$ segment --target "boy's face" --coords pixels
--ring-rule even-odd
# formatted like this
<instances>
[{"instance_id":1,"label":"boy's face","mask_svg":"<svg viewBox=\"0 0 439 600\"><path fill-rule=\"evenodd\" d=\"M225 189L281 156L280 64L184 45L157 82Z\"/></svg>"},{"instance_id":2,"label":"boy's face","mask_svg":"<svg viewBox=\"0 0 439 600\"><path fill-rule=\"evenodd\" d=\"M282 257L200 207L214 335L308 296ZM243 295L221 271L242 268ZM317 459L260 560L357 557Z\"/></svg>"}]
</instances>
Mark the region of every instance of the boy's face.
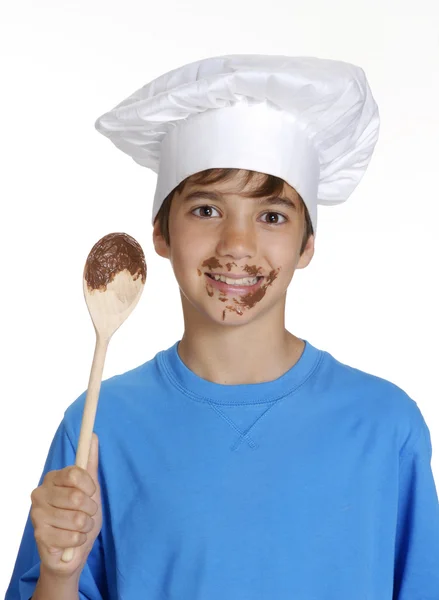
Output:
<instances>
[{"instance_id":1,"label":"boy's face","mask_svg":"<svg viewBox=\"0 0 439 600\"><path fill-rule=\"evenodd\" d=\"M156 252L161 256L170 260L180 289L185 318L196 310L198 318L202 316L224 325L241 325L270 313L277 319L284 310L287 289L296 269L305 268L312 258L314 251L314 236L310 237L303 254L299 256L305 228L305 213L300 198L292 187L285 183L282 196L291 201L293 206L278 205L252 197L241 196L236 190L235 180L206 185L193 184L189 178L181 194L174 193L169 216L170 248L160 234L158 221L154 224L153 239ZM228 276L258 277L258 284L238 288L223 282L216 283L210 276L221 274ZM258 175L241 191L248 193L258 184ZM221 198L201 194L211 193L222 194ZM237 178L243 176L239 171ZM196 198L194 192L200 193Z\"/></svg>"}]
</instances>

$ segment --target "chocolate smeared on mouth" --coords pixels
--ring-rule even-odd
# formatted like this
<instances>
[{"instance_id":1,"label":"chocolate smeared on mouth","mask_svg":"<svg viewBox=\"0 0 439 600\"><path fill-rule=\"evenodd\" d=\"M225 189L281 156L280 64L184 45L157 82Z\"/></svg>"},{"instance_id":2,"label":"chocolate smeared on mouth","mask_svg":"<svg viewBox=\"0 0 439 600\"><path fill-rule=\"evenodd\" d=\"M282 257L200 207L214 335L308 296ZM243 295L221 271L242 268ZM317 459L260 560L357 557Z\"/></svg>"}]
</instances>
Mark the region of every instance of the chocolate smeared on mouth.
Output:
<instances>
[{"instance_id":1,"label":"chocolate smeared on mouth","mask_svg":"<svg viewBox=\"0 0 439 600\"><path fill-rule=\"evenodd\" d=\"M211 270L217 268L221 266L221 265L216 257L211 257L210 259L206 259L202 264L202 267L206 267Z\"/></svg>"},{"instance_id":2,"label":"chocolate smeared on mouth","mask_svg":"<svg viewBox=\"0 0 439 600\"><path fill-rule=\"evenodd\" d=\"M266 278L266 280L256 291L243 295L238 298L232 298L233 304L227 304L222 314L222 319L225 320L226 310L230 312L234 312L239 315L244 315L243 310L253 308L265 296L267 289L276 279L280 271L280 267L271 271ZM202 267L207 267L210 271L223 267L216 257L212 257L202 262ZM261 267L247 265L241 269L247 272L251 276L261 278L260 272ZM223 302L230 302L229 296L224 292L220 292L219 300ZM214 294L214 288L208 283L206 283L206 291L211 298ZM229 273L232 265L238 266L235 263L226 263ZM202 270L198 269L199 276L202 276ZM206 273L209 277L212 273Z\"/></svg>"},{"instance_id":3,"label":"chocolate smeared on mouth","mask_svg":"<svg viewBox=\"0 0 439 600\"><path fill-rule=\"evenodd\" d=\"M104 291L108 285L118 273L124 270L128 270L135 280L141 277L143 284L146 280L147 269L143 250L136 240L127 234L123 233L111 233L100 239L93 247L88 256L84 270L84 277L89 288L93 290L97 289Z\"/></svg>"},{"instance_id":4,"label":"chocolate smeared on mouth","mask_svg":"<svg viewBox=\"0 0 439 600\"><path fill-rule=\"evenodd\" d=\"M251 308L264 297L267 289L273 282L277 278L280 268L276 270L272 270L268 276L266 282L257 290L253 293L246 294L237 300L234 297L234 301L240 306L244 306L246 308ZM235 308L232 309L235 310Z\"/></svg>"},{"instance_id":5,"label":"chocolate smeared on mouth","mask_svg":"<svg viewBox=\"0 0 439 600\"><path fill-rule=\"evenodd\" d=\"M211 257L210 259L206 259L202 264L202 267L207 267L211 271L218 268L222 267L219 261L216 257ZM246 265L242 270L246 271L249 276L260 276L259 273L261 267L252 266ZM227 269L230 273L232 265L238 266L234 262L230 262L226 264ZM200 275L202 273L198 270Z\"/></svg>"}]
</instances>

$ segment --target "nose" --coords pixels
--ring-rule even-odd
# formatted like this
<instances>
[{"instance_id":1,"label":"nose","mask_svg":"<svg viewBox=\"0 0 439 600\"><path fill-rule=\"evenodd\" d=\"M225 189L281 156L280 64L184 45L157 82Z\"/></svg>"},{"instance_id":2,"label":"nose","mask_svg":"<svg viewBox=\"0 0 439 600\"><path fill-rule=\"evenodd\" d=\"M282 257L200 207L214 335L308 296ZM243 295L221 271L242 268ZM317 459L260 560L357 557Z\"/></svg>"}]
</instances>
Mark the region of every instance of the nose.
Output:
<instances>
[{"instance_id":1,"label":"nose","mask_svg":"<svg viewBox=\"0 0 439 600\"><path fill-rule=\"evenodd\" d=\"M221 230L216 250L218 256L228 256L236 260L247 258L251 258L255 256L257 251L257 242L255 229L251 223L240 223L230 221L229 223L225 223Z\"/></svg>"}]
</instances>

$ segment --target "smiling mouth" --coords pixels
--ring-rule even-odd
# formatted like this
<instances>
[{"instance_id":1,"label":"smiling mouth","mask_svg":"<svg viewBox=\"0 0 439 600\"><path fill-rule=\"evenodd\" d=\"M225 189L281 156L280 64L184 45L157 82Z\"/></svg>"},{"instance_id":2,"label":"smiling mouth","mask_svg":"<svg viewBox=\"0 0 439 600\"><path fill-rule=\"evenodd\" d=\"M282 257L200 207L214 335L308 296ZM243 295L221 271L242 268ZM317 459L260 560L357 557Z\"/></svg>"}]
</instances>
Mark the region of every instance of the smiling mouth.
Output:
<instances>
[{"instance_id":1,"label":"smiling mouth","mask_svg":"<svg viewBox=\"0 0 439 600\"><path fill-rule=\"evenodd\" d=\"M237 279L237 281L239 281L243 279L252 279L256 278L258 283L261 279L264 279L264 276L258 276L260 275L253 276L253 277L250 275L245 277ZM215 279L213 275L209 273L205 273L206 276L215 281L219 282L224 283L227 285L233 285L235 284L223 282L220 280ZM248 285L250 284L245 284L240 283L234 285L243 286ZM230 276L229 281L233 279Z\"/></svg>"},{"instance_id":2,"label":"smiling mouth","mask_svg":"<svg viewBox=\"0 0 439 600\"><path fill-rule=\"evenodd\" d=\"M248 284L240 283L235 284L229 283L214 279L209 273L205 273L206 277L209 277L210 281L209 283L212 287L216 288L222 292L228 294L248 295L254 294L261 286L265 276L256 276L256 283L252 284Z\"/></svg>"}]
</instances>

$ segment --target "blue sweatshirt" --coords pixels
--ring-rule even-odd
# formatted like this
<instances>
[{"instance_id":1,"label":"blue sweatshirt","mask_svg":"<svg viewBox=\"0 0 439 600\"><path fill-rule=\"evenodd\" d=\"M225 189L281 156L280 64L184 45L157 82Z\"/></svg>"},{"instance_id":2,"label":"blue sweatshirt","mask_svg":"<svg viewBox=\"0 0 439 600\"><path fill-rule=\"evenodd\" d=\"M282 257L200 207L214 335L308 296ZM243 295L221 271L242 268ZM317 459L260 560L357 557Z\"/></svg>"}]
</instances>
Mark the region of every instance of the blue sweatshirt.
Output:
<instances>
[{"instance_id":1,"label":"blue sweatshirt","mask_svg":"<svg viewBox=\"0 0 439 600\"><path fill-rule=\"evenodd\" d=\"M103 382L94 429L100 440L99 475L103 507L103 526L80 578L80 600L439 600L439 502L431 467L432 448L429 431L416 402L393 383L346 365L306 341L305 350L296 364L276 380L256 384L222 385L200 378L180 360L177 342L141 366ZM85 397L85 393L68 407L53 439L40 482L48 471L74 464ZM31 521L28 516L6 600L28 600L34 592L40 565Z\"/></svg>"}]
</instances>

